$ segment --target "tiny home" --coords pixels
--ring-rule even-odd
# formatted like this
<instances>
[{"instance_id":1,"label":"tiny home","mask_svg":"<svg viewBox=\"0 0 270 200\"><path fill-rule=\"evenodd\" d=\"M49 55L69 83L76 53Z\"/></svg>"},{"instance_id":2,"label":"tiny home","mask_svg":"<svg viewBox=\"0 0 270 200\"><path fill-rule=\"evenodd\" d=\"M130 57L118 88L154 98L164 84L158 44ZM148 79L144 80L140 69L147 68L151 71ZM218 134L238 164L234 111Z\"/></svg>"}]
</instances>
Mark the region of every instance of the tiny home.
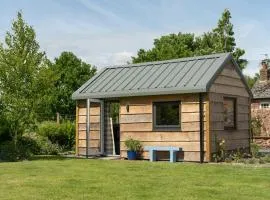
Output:
<instances>
[{"instance_id":1,"label":"tiny home","mask_svg":"<svg viewBox=\"0 0 270 200\"><path fill-rule=\"evenodd\" d=\"M179 59L109 67L102 70L79 88L71 97L77 101L76 134L76 152L78 156L103 155L119 155L125 159L127 153L124 141L129 138L140 140L144 146L167 146L183 148L177 155L177 160L209 162L217 149L217 144L220 139L225 139L226 150L233 150L239 148L249 148L250 135L249 131L250 105L251 93L237 64L230 53L184 58ZM167 152L158 152L157 159L169 159ZM149 159L148 151L142 151L142 159Z\"/></svg>"}]
</instances>

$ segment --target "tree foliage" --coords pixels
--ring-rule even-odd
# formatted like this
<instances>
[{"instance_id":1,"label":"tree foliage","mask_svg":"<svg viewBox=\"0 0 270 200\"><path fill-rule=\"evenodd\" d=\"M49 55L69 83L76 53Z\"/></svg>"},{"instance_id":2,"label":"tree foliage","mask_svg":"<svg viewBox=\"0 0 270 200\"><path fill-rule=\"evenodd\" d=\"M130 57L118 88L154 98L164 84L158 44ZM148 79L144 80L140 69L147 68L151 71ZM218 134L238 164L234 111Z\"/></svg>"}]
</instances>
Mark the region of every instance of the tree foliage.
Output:
<instances>
[{"instance_id":1,"label":"tree foliage","mask_svg":"<svg viewBox=\"0 0 270 200\"><path fill-rule=\"evenodd\" d=\"M257 73L256 72L255 76L251 76L245 75L245 78L250 89L251 89L259 78L259 74Z\"/></svg>"},{"instance_id":2,"label":"tree foliage","mask_svg":"<svg viewBox=\"0 0 270 200\"><path fill-rule=\"evenodd\" d=\"M3 106L2 113L8 121L10 126L10 129L14 137L21 134L26 129L32 126L35 122L35 108L37 108L44 87L47 87L47 83L41 83L40 79L43 73L46 69L46 62L45 53L41 51L38 43L36 40L36 35L34 29L25 22L22 17L22 13L18 11L17 19L13 21L11 31L7 32L4 43L0 43L0 81L1 101Z\"/></svg>"},{"instance_id":3,"label":"tree foliage","mask_svg":"<svg viewBox=\"0 0 270 200\"><path fill-rule=\"evenodd\" d=\"M137 63L149 61L156 61L163 60L180 58L184 57L193 56L203 55L215 53L232 52L235 59L239 65L241 69L244 69L247 63L245 59L241 58L245 52L243 49L237 48L234 36L233 25L230 20L231 20L231 14L229 10L225 9L221 17L218 22L217 26L212 31L208 32L196 37L193 33L183 33L164 35L159 38L154 40L154 47L148 50L140 49L138 52L136 57L132 57L132 62Z\"/></svg>"},{"instance_id":4,"label":"tree foliage","mask_svg":"<svg viewBox=\"0 0 270 200\"><path fill-rule=\"evenodd\" d=\"M63 52L57 59L56 57L54 63L50 67L51 70L56 77L54 84L54 88L51 92L51 109L53 113L59 112L61 114L70 116L71 115L75 115L75 101L71 99L72 93L76 90L96 73L96 68L84 62L71 52Z\"/></svg>"}]
</instances>

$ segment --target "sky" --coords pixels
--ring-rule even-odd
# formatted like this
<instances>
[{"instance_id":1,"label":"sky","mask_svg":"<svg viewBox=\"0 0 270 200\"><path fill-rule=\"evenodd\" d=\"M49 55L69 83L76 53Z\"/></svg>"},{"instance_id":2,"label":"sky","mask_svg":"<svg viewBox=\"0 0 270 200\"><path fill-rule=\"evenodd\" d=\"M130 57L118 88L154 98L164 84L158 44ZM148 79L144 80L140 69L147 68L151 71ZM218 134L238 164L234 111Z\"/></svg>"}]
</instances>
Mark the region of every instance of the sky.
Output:
<instances>
[{"instance_id":1,"label":"sky","mask_svg":"<svg viewBox=\"0 0 270 200\"><path fill-rule=\"evenodd\" d=\"M0 41L3 41L6 31L10 30L11 22L16 16L17 11L22 11L25 21L34 27L41 49L46 52L47 56L52 59L59 56L62 51L71 51L84 61L100 68L110 65L124 64L132 58L140 48L148 49L153 47L153 40L165 34L183 32L192 32L198 35L208 31L215 27L224 9L228 8L231 12L237 46L246 50L245 58L250 62L244 72L245 73L251 75L259 71L259 66L260 60L266 57L262 54L270 54L270 19L269 15L270 1L262 0L258 1L250 0L206 0L202 1L196 0L100 0L1 0L0 9L1 16L0 21Z\"/></svg>"}]
</instances>

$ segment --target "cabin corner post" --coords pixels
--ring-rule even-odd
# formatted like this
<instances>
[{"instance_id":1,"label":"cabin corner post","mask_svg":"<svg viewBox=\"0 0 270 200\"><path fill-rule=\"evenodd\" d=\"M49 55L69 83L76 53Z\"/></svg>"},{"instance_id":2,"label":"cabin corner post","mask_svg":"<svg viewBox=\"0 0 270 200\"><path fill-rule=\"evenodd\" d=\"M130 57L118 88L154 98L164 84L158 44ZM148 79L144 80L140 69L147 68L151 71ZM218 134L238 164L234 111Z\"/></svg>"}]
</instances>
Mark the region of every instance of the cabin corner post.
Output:
<instances>
[{"instance_id":1,"label":"cabin corner post","mask_svg":"<svg viewBox=\"0 0 270 200\"><path fill-rule=\"evenodd\" d=\"M211 150L212 152L211 147L212 143L211 138L211 126L210 115L211 111L210 106L210 98L209 94L208 94L205 100L206 101L205 112L206 129L205 136L206 134L206 139L205 137L206 143L206 161L211 162Z\"/></svg>"},{"instance_id":2,"label":"cabin corner post","mask_svg":"<svg viewBox=\"0 0 270 200\"><path fill-rule=\"evenodd\" d=\"M89 156L89 140L90 136L89 138L90 130L90 99L87 99L86 102L87 106L86 107L86 158L90 157Z\"/></svg>"},{"instance_id":3,"label":"cabin corner post","mask_svg":"<svg viewBox=\"0 0 270 200\"><path fill-rule=\"evenodd\" d=\"M79 126L78 128L79 124L78 118L79 112L78 101L76 101L76 112L75 127L75 136L76 140L75 141L75 155L78 156L79 154L78 147L79 149L78 145L79 141L79 136L78 132Z\"/></svg>"},{"instance_id":4,"label":"cabin corner post","mask_svg":"<svg viewBox=\"0 0 270 200\"><path fill-rule=\"evenodd\" d=\"M203 93L199 93L199 116L200 120L199 118L200 124L200 163L203 163L204 161L204 108L203 97Z\"/></svg>"},{"instance_id":5,"label":"cabin corner post","mask_svg":"<svg viewBox=\"0 0 270 200\"><path fill-rule=\"evenodd\" d=\"M100 149L101 155L104 155L104 141L105 127L104 127L105 125L104 120L105 122L104 117L104 100L101 100L100 105Z\"/></svg>"},{"instance_id":6,"label":"cabin corner post","mask_svg":"<svg viewBox=\"0 0 270 200\"><path fill-rule=\"evenodd\" d=\"M251 151L251 143L255 142L254 141L253 134L251 128L251 126L249 126L249 154ZM251 124L252 117L251 114L251 97L248 98L249 112L250 110L248 117L248 124Z\"/></svg>"}]
</instances>

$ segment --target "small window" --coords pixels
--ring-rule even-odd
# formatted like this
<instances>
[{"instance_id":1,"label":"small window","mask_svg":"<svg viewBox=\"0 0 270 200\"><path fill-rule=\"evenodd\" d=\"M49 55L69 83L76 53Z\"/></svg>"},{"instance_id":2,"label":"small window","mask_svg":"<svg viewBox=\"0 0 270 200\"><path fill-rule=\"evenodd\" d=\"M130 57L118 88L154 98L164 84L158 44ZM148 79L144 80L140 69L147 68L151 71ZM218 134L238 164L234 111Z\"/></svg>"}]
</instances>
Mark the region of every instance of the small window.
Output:
<instances>
[{"instance_id":1,"label":"small window","mask_svg":"<svg viewBox=\"0 0 270 200\"><path fill-rule=\"evenodd\" d=\"M153 105L153 128L156 130L179 130L180 128L180 117L179 113L180 107L179 109L180 102L178 101L173 101L171 102L155 102Z\"/></svg>"},{"instance_id":2,"label":"small window","mask_svg":"<svg viewBox=\"0 0 270 200\"><path fill-rule=\"evenodd\" d=\"M236 129L236 99L234 98L224 98L224 129Z\"/></svg>"},{"instance_id":3,"label":"small window","mask_svg":"<svg viewBox=\"0 0 270 200\"><path fill-rule=\"evenodd\" d=\"M265 109L270 108L270 103L261 103L260 106L261 109Z\"/></svg>"}]
</instances>

